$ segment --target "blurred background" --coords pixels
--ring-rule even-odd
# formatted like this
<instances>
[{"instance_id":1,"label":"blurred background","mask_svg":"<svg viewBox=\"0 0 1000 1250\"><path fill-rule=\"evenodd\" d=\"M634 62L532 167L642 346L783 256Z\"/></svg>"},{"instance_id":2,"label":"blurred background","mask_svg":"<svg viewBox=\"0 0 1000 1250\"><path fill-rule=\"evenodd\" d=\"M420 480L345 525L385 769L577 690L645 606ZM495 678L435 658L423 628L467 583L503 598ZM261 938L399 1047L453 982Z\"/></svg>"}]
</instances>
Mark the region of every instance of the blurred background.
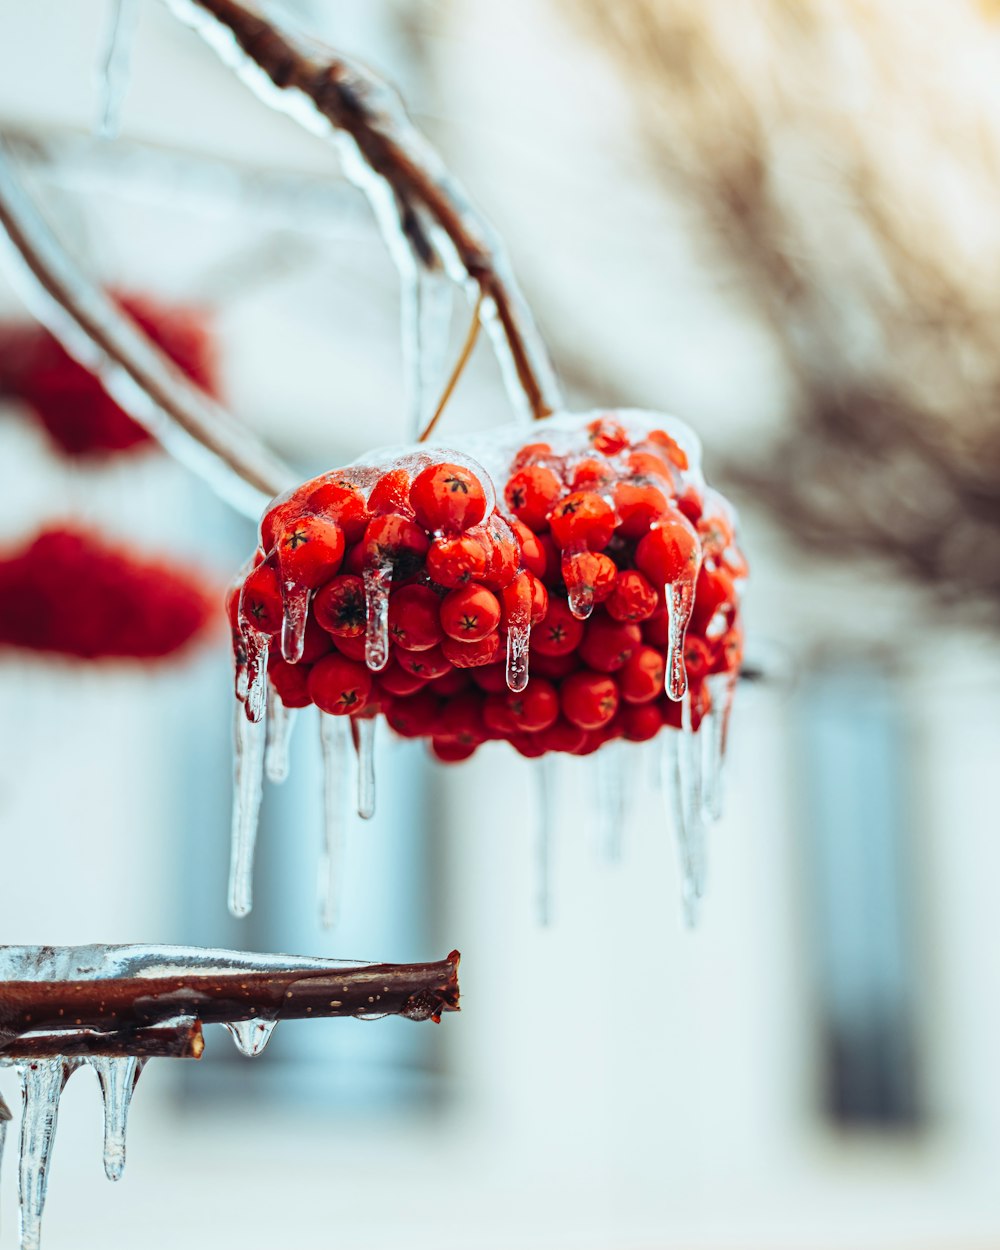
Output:
<instances>
[{"instance_id":1,"label":"blurred background","mask_svg":"<svg viewBox=\"0 0 1000 1250\"><path fill-rule=\"evenodd\" d=\"M1000 1021L995 889L1000 863L990 779L998 754L1000 547L1000 232L1000 11L986 0L851 0L802 6L784 0L507 1L291 0L279 10L397 82L420 125L502 232L574 408L619 404L676 412L703 438L707 476L737 502L752 573L746 597L749 658L768 678L738 691L724 816L712 835L710 893L699 930L682 930L676 851L641 748L624 769L630 812L620 864L596 847L592 765L571 759L558 771L552 925L536 923L538 790L534 767L494 744L460 767L433 766L419 746L379 741L379 815L350 832L339 927L322 931L315 902L321 796L316 724L304 715L294 734L290 781L266 792L252 917L237 923L224 912L230 792L231 665L222 617L206 643L156 667L51 661L9 650L0 658L0 943L171 942L406 962L462 949L463 1013L436 1028L399 1021L286 1023L252 1066L214 1029L202 1064L151 1064L132 1108L127 1175L114 1190L101 1179L98 1082L79 1075L65 1092L45 1223L48 1247L172 1246L193 1236L216 1246L460 1247L978 1250L1000 1245ZM97 0L0 0L0 123L49 219L93 273L115 288L205 310L227 403L307 476L407 436L396 274L361 196L342 176L333 149L260 104L160 2L142 2L119 140L93 138L111 5ZM221 589L253 546L252 528L159 452L142 450L99 463L64 457L22 402L0 400L0 544L12 552L44 526L67 522L191 566ZM482 342L439 431L444 437L510 420L495 363ZM9 1156L0 1183L4 1244L13 1245L16 1168ZM12 289L0 286L0 318L26 317ZM469 320L458 307L452 329L456 354Z\"/></svg>"}]
</instances>

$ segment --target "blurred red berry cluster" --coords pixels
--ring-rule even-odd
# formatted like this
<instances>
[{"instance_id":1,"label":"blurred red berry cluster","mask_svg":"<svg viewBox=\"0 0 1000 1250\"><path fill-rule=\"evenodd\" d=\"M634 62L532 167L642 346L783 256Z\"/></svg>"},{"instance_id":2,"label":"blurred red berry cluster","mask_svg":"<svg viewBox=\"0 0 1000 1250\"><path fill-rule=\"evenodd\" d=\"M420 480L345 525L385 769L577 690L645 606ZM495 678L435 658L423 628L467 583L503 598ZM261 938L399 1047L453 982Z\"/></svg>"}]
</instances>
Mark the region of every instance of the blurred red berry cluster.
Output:
<instances>
[{"instance_id":1,"label":"blurred red berry cluster","mask_svg":"<svg viewBox=\"0 0 1000 1250\"><path fill-rule=\"evenodd\" d=\"M504 458L500 501L485 470L449 452L407 456L381 469L348 469L315 479L273 504L261 522L259 551L227 601L237 663L237 692L252 720L262 715L266 677L287 707L316 706L331 715L372 716L380 711L398 735L429 739L439 759L466 759L483 742L502 738L528 757L552 751L586 755L614 737L645 741L666 726L680 728L685 691L694 730L711 705L710 677L736 675L743 655L737 584L746 572L725 501L704 489L680 444L664 429L629 426L610 415L568 428L564 418L549 441L532 442Z\"/></svg>"},{"instance_id":2,"label":"blurred red berry cluster","mask_svg":"<svg viewBox=\"0 0 1000 1250\"><path fill-rule=\"evenodd\" d=\"M148 660L175 653L193 641L214 614L214 594L184 570L110 545L96 535L55 528L42 532L17 554L0 561L0 645L47 653L58 653L86 660L124 658Z\"/></svg>"},{"instance_id":3,"label":"blurred red berry cluster","mask_svg":"<svg viewBox=\"0 0 1000 1250\"><path fill-rule=\"evenodd\" d=\"M203 631L215 615L211 591L187 569L122 548L84 530L63 523L41 531L20 551L0 561L0 645L88 660L126 658L149 661L173 655ZM68 456L94 459L131 451L152 442L150 435L113 401L95 376L71 357L43 326L23 322L0 325L0 396L21 400L49 433L54 446ZM142 330L197 384L213 394L217 387L216 349L203 313L189 308L170 307L144 296L119 294L114 298Z\"/></svg>"},{"instance_id":4,"label":"blurred red berry cluster","mask_svg":"<svg viewBox=\"0 0 1000 1250\"><path fill-rule=\"evenodd\" d=\"M135 449L151 443L151 436L116 404L93 374L72 358L46 329L39 325L19 322L0 325L0 396L22 400L47 431L56 447L67 456L98 457ZM215 346L204 311L186 307L170 307L144 296L118 293L114 299L137 324L195 383L211 395L218 392L218 371Z\"/></svg>"}]
</instances>

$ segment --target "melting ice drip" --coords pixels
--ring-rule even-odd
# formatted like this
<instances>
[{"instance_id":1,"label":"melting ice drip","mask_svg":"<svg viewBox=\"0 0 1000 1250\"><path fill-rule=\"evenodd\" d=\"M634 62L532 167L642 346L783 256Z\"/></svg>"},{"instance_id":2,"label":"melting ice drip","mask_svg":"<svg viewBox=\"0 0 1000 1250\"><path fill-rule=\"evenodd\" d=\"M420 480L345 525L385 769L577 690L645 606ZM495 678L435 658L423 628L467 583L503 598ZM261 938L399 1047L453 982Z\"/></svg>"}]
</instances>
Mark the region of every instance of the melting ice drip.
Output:
<instances>
[{"instance_id":1,"label":"melting ice drip","mask_svg":"<svg viewBox=\"0 0 1000 1250\"><path fill-rule=\"evenodd\" d=\"M12 1067L19 1076L22 1106L19 1145L19 1209L21 1250L38 1250L60 1099L67 1081L79 1068L90 1066L98 1077L104 1104L104 1169L108 1180L119 1181L125 1167L127 1123L132 1096L146 1061L135 1056L90 1054L85 1057L50 1055L44 1057L5 1059L0 1053L0 1067ZM345 961L340 961L176 947L116 946L68 947L0 947L0 981L31 981L46 982L168 977L190 975L239 978L249 973L320 972L343 968ZM276 1021L259 1017L229 1021L225 1025L240 1052L250 1058L260 1055L274 1032ZM5 1102L0 1097L0 1163L11 1114ZM193 1017L163 1022L165 1027L193 1024ZM23 1034L21 1040L29 1048L32 1034Z\"/></svg>"}]
</instances>

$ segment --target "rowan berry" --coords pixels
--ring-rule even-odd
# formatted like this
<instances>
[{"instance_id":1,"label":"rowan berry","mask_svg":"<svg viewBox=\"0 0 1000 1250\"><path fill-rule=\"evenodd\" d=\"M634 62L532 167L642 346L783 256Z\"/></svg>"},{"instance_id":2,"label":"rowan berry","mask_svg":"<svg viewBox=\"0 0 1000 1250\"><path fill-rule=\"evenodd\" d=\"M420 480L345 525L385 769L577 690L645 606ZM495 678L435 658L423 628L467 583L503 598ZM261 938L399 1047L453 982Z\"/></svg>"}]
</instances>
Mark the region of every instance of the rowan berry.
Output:
<instances>
[{"instance_id":1,"label":"rowan berry","mask_svg":"<svg viewBox=\"0 0 1000 1250\"><path fill-rule=\"evenodd\" d=\"M313 702L308 689L308 680L310 665L303 663L292 664L285 661L275 652L268 657L268 676L270 681L285 707L292 708L304 708Z\"/></svg>"},{"instance_id":2,"label":"rowan berry","mask_svg":"<svg viewBox=\"0 0 1000 1250\"><path fill-rule=\"evenodd\" d=\"M310 614L307 618L305 626L302 653L296 663L311 664L331 651L334 645L331 637Z\"/></svg>"},{"instance_id":3,"label":"rowan berry","mask_svg":"<svg viewBox=\"0 0 1000 1250\"><path fill-rule=\"evenodd\" d=\"M531 650L543 655L556 656L565 655L577 649L583 637L584 631L584 624L573 616L565 600L550 596L545 618L531 631Z\"/></svg>"},{"instance_id":4,"label":"rowan berry","mask_svg":"<svg viewBox=\"0 0 1000 1250\"><path fill-rule=\"evenodd\" d=\"M347 480L333 477L322 479L307 498L307 509L319 515L335 520L340 526L348 543L355 543L362 538L370 516L364 496L359 488Z\"/></svg>"},{"instance_id":5,"label":"rowan berry","mask_svg":"<svg viewBox=\"0 0 1000 1250\"><path fill-rule=\"evenodd\" d=\"M701 639L689 634L685 638L684 656L685 670L689 682L700 680L709 673L713 660L713 649Z\"/></svg>"},{"instance_id":6,"label":"rowan berry","mask_svg":"<svg viewBox=\"0 0 1000 1250\"><path fill-rule=\"evenodd\" d=\"M544 679L532 677L523 691L515 693L510 691L505 698L512 723L518 732L534 733L548 728L555 723L559 714L559 697L555 686Z\"/></svg>"},{"instance_id":7,"label":"rowan berry","mask_svg":"<svg viewBox=\"0 0 1000 1250\"><path fill-rule=\"evenodd\" d=\"M694 604L689 627L694 633L705 635L713 632L717 637L727 629L736 610L736 593L733 579L727 570L720 568L712 569L702 565L697 578Z\"/></svg>"},{"instance_id":8,"label":"rowan berry","mask_svg":"<svg viewBox=\"0 0 1000 1250\"><path fill-rule=\"evenodd\" d=\"M279 528L276 538L276 552L281 580L301 588L315 589L331 579L339 569L344 555L345 543L343 531L336 522L313 515L306 515Z\"/></svg>"},{"instance_id":9,"label":"rowan berry","mask_svg":"<svg viewBox=\"0 0 1000 1250\"><path fill-rule=\"evenodd\" d=\"M672 494L675 482L674 474L662 455L640 450L630 453L626 461L629 479L637 481L639 485L652 484L667 488Z\"/></svg>"},{"instance_id":10,"label":"rowan berry","mask_svg":"<svg viewBox=\"0 0 1000 1250\"><path fill-rule=\"evenodd\" d=\"M372 516L394 514L414 517L414 512L410 498L411 481L408 472L401 467L385 471L371 489L368 499L368 511Z\"/></svg>"},{"instance_id":11,"label":"rowan berry","mask_svg":"<svg viewBox=\"0 0 1000 1250\"><path fill-rule=\"evenodd\" d=\"M491 547L486 536L480 532L469 531L456 535L444 535L437 538L431 543L426 559L427 572L432 580L443 587L453 589L484 577L489 567L491 552Z\"/></svg>"},{"instance_id":12,"label":"rowan berry","mask_svg":"<svg viewBox=\"0 0 1000 1250\"><path fill-rule=\"evenodd\" d=\"M545 576L547 561L545 550L538 536L522 522L516 518L510 518L509 524L520 547L521 553L521 563L524 569L540 578Z\"/></svg>"},{"instance_id":13,"label":"rowan berry","mask_svg":"<svg viewBox=\"0 0 1000 1250\"><path fill-rule=\"evenodd\" d=\"M408 585L393 592L389 597L388 622L390 640L398 647L410 651L422 651L427 650L439 643L443 636L439 616L441 608L441 598L428 586Z\"/></svg>"},{"instance_id":14,"label":"rowan berry","mask_svg":"<svg viewBox=\"0 0 1000 1250\"><path fill-rule=\"evenodd\" d=\"M425 686L425 677L410 673L401 667L394 659L390 659L389 663L376 675L375 680L376 687L380 690L396 697L403 697L414 694Z\"/></svg>"},{"instance_id":15,"label":"rowan berry","mask_svg":"<svg viewBox=\"0 0 1000 1250\"><path fill-rule=\"evenodd\" d=\"M676 508L695 525L703 514L703 498L694 486L689 486L676 500Z\"/></svg>"},{"instance_id":16,"label":"rowan berry","mask_svg":"<svg viewBox=\"0 0 1000 1250\"><path fill-rule=\"evenodd\" d=\"M583 747L587 740L587 731L559 717L551 726L539 732L537 736L539 744L549 751L564 753L575 753Z\"/></svg>"},{"instance_id":17,"label":"rowan berry","mask_svg":"<svg viewBox=\"0 0 1000 1250\"><path fill-rule=\"evenodd\" d=\"M642 637L640 628L632 622L618 622L602 614L597 615L587 623L584 637L579 649L580 658L593 669L603 673L615 672L626 664L632 654L641 644Z\"/></svg>"},{"instance_id":18,"label":"rowan berry","mask_svg":"<svg viewBox=\"0 0 1000 1250\"><path fill-rule=\"evenodd\" d=\"M545 561L545 571L538 575L544 580L547 586L551 588L559 586L561 581L561 554L554 542L550 533L546 533L537 536L537 542Z\"/></svg>"},{"instance_id":19,"label":"rowan berry","mask_svg":"<svg viewBox=\"0 0 1000 1250\"><path fill-rule=\"evenodd\" d=\"M648 441L662 450L667 459L679 469L685 472L689 467L689 460L687 454L677 441L665 431L655 430L648 435Z\"/></svg>"},{"instance_id":20,"label":"rowan berry","mask_svg":"<svg viewBox=\"0 0 1000 1250\"><path fill-rule=\"evenodd\" d=\"M248 574L243 584L239 602L239 620L259 633L273 635L281 631L283 618L283 603L278 576L272 562L259 565Z\"/></svg>"},{"instance_id":21,"label":"rowan berry","mask_svg":"<svg viewBox=\"0 0 1000 1250\"><path fill-rule=\"evenodd\" d=\"M662 652L650 646L639 646L632 653L618 675L618 680L622 698L625 702L636 704L649 702L656 699L664 691L665 660Z\"/></svg>"},{"instance_id":22,"label":"rowan berry","mask_svg":"<svg viewBox=\"0 0 1000 1250\"><path fill-rule=\"evenodd\" d=\"M622 481L615 485L613 496L619 520L618 533L621 537L632 540L640 540L656 521L670 512L670 505L663 491L651 484L640 484L630 481Z\"/></svg>"},{"instance_id":23,"label":"rowan berry","mask_svg":"<svg viewBox=\"0 0 1000 1250\"><path fill-rule=\"evenodd\" d=\"M549 523L553 538L557 546L564 549L568 547L601 551L609 542L614 532L615 524L614 512L610 505L598 495L592 492L577 492L567 496L554 507L549 516Z\"/></svg>"},{"instance_id":24,"label":"rowan berry","mask_svg":"<svg viewBox=\"0 0 1000 1250\"><path fill-rule=\"evenodd\" d=\"M418 571L429 548L429 538L423 529L412 520L399 514L386 514L372 519L366 528L363 544L365 564L372 567L380 567L391 563L394 581L403 581Z\"/></svg>"},{"instance_id":25,"label":"rowan berry","mask_svg":"<svg viewBox=\"0 0 1000 1250\"><path fill-rule=\"evenodd\" d=\"M645 621L652 617L658 607L660 598L659 593L645 576L637 570L624 570L618 573L615 586L606 603L606 610L613 619L620 621Z\"/></svg>"},{"instance_id":26,"label":"rowan berry","mask_svg":"<svg viewBox=\"0 0 1000 1250\"><path fill-rule=\"evenodd\" d=\"M540 758L545 752L545 747L539 741L537 735L531 734L514 734L508 740L510 745L525 758L532 759Z\"/></svg>"},{"instance_id":27,"label":"rowan berry","mask_svg":"<svg viewBox=\"0 0 1000 1250\"><path fill-rule=\"evenodd\" d=\"M478 747L479 743L465 743L450 739L432 738L431 743L432 752L439 761L445 763L463 762L472 756Z\"/></svg>"},{"instance_id":28,"label":"rowan berry","mask_svg":"<svg viewBox=\"0 0 1000 1250\"><path fill-rule=\"evenodd\" d=\"M451 664L440 646L435 646L427 650L415 651L396 650L395 658L400 667L411 674L429 680L443 676L451 669Z\"/></svg>"},{"instance_id":29,"label":"rowan berry","mask_svg":"<svg viewBox=\"0 0 1000 1250\"><path fill-rule=\"evenodd\" d=\"M531 652L530 663L531 673L554 681L560 680L581 667L579 656L575 650L564 654L552 655L539 652L533 647Z\"/></svg>"},{"instance_id":30,"label":"rowan berry","mask_svg":"<svg viewBox=\"0 0 1000 1250\"><path fill-rule=\"evenodd\" d=\"M608 418L598 418L588 424L587 429L589 441L594 450L606 455L616 455L630 444L627 430L619 423Z\"/></svg>"},{"instance_id":31,"label":"rowan berry","mask_svg":"<svg viewBox=\"0 0 1000 1250\"><path fill-rule=\"evenodd\" d=\"M475 642L462 642L446 636L442 644L442 652L455 668L472 668L492 664L497 657L500 646L499 634L494 632Z\"/></svg>"},{"instance_id":32,"label":"rowan berry","mask_svg":"<svg viewBox=\"0 0 1000 1250\"><path fill-rule=\"evenodd\" d=\"M505 500L509 510L535 533L545 530L548 525L548 516L563 492L563 484L552 470L540 465L530 465L515 472L508 481L505 490Z\"/></svg>"},{"instance_id":33,"label":"rowan berry","mask_svg":"<svg viewBox=\"0 0 1000 1250\"><path fill-rule=\"evenodd\" d=\"M482 713L484 726L493 735L498 738L509 738L516 730L513 714L507 700L506 693L489 693L483 702Z\"/></svg>"},{"instance_id":34,"label":"rowan berry","mask_svg":"<svg viewBox=\"0 0 1000 1250\"><path fill-rule=\"evenodd\" d=\"M492 545L489 567L483 581L494 590L502 590L517 574L520 562L520 549L516 539L505 522L495 517L496 524L491 528L490 537Z\"/></svg>"},{"instance_id":35,"label":"rowan berry","mask_svg":"<svg viewBox=\"0 0 1000 1250\"><path fill-rule=\"evenodd\" d=\"M414 738L433 734L440 706L439 700L425 689L409 696L393 698L387 701L384 708L385 717L391 728L399 735L406 738Z\"/></svg>"},{"instance_id":36,"label":"rowan berry","mask_svg":"<svg viewBox=\"0 0 1000 1250\"><path fill-rule=\"evenodd\" d=\"M658 607L656 611L652 616L642 623L642 633L644 642L664 650L669 646L669 634L670 624L667 609Z\"/></svg>"},{"instance_id":37,"label":"rowan berry","mask_svg":"<svg viewBox=\"0 0 1000 1250\"><path fill-rule=\"evenodd\" d=\"M364 665L337 654L331 654L318 661L309 672L308 689L314 703L325 713L333 715L345 715L360 712L368 704L372 691L372 676Z\"/></svg>"},{"instance_id":38,"label":"rowan berry","mask_svg":"<svg viewBox=\"0 0 1000 1250\"><path fill-rule=\"evenodd\" d=\"M428 684L428 689L438 697L444 699L466 692L470 686L468 673L476 670L462 670L450 667L446 673L432 677Z\"/></svg>"},{"instance_id":39,"label":"rowan berry","mask_svg":"<svg viewBox=\"0 0 1000 1250\"><path fill-rule=\"evenodd\" d=\"M318 591L312 602L312 614L321 627L329 633L341 637L359 637L364 634L366 625L366 599L363 579L356 575L340 574Z\"/></svg>"},{"instance_id":40,"label":"rowan berry","mask_svg":"<svg viewBox=\"0 0 1000 1250\"><path fill-rule=\"evenodd\" d=\"M655 585L666 585L696 577L700 560L700 545L694 527L687 519L676 511L658 520L636 546L635 560L638 567Z\"/></svg>"},{"instance_id":41,"label":"rowan berry","mask_svg":"<svg viewBox=\"0 0 1000 1250\"><path fill-rule=\"evenodd\" d=\"M445 463L430 466L417 475L410 489L410 502L417 520L429 530L455 532L468 529L480 523L486 514L486 496L482 483L471 470L460 465Z\"/></svg>"},{"instance_id":42,"label":"rowan berry","mask_svg":"<svg viewBox=\"0 0 1000 1250\"><path fill-rule=\"evenodd\" d=\"M545 442L537 442L523 445L516 454L513 463L514 471L552 454L552 448L550 444Z\"/></svg>"},{"instance_id":43,"label":"rowan berry","mask_svg":"<svg viewBox=\"0 0 1000 1250\"><path fill-rule=\"evenodd\" d=\"M559 693L562 713L568 721L582 729L595 730L609 723L614 717L619 705L619 693L615 680L607 676L582 671L570 675L561 684Z\"/></svg>"},{"instance_id":44,"label":"rowan berry","mask_svg":"<svg viewBox=\"0 0 1000 1250\"><path fill-rule=\"evenodd\" d=\"M590 607L607 599L614 592L618 570L613 560L607 555L584 551L580 552L563 552L561 564L562 575L568 592L571 607L577 599L587 606L582 616L588 616Z\"/></svg>"},{"instance_id":45,"label":"rowan berry","mask_svg":"<svg viewBox=\"0 0 1000 1250\"><path fill-rule=\"evenodd\" d=\"M507 691L506 670L505 665L501 663L495 663L491 665L478 667L468 671L476 686L488 694L499 694Z\"/></svg>"},{"instance_id":46,"label":"rowan berry","mask_svg":"<svg viewBox=\"0 0 1000 1250\"><path fill-rule=\"evenodd\" d=\"M575 462L569 473L568 482L571 491L592 491L599 492L613 481L615 474L608 462L604 458L588 457Z\"/></svg>"},{"instance_id":47,"label":"rowan berry","mask_svg":"<svg viewBox=\"0 0 1000 1250\"><path fill-rule=\"evenodd\" d=\"M440 603L440 625L449 638L471 643L477 642L497 630L501 617L501 608L497 597L485 587L477 583L471 583L449 593Z\"/></svg>"},{"instance_id":48,"label":"rowan berry","mask_svg":"<svg viewBox=\"0 0 1000 1250\"><path fill-rule=\"evenodd\" d=\"M638 742L650 740L661 730L663 723L660 709L654 701L644 703L626 703L621 710L621 720L623 735L628 740Z\"/></svg>"},{"instance_id":49,"label":"rowan berry","mask_svg":"<svg viewBox=\"0 0 1000 1250\"><path fill-rule=\"evenodd\" d=\"M366 656L366 643L364 637L345 637L334 635L330 635L334 646L339 653L355 662L365 662Z\"/></svg>"}]
</instances>

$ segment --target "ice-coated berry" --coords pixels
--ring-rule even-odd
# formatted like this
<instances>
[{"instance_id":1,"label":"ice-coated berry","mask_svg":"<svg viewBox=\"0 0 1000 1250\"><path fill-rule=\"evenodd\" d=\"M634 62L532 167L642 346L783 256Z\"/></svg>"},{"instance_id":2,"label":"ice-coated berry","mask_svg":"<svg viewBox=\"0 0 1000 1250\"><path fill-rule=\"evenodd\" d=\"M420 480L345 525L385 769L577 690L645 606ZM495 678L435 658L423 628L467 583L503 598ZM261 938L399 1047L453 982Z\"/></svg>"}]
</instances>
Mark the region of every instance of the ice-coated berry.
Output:
<instances>
[{"instance_id":1,"label":"ice-coated berry","mask_svg":"<svg viewBox=\"0 0 1000 1250\"><path fill-rule=\"evenodd\" d=\"M486 496L482 483L470 469L457 464L445 463L430 466L417 475L410 488L409 499L417 520L429 531L457 532L479 525L486 513Z\"/></svg>"}]
</instances>

